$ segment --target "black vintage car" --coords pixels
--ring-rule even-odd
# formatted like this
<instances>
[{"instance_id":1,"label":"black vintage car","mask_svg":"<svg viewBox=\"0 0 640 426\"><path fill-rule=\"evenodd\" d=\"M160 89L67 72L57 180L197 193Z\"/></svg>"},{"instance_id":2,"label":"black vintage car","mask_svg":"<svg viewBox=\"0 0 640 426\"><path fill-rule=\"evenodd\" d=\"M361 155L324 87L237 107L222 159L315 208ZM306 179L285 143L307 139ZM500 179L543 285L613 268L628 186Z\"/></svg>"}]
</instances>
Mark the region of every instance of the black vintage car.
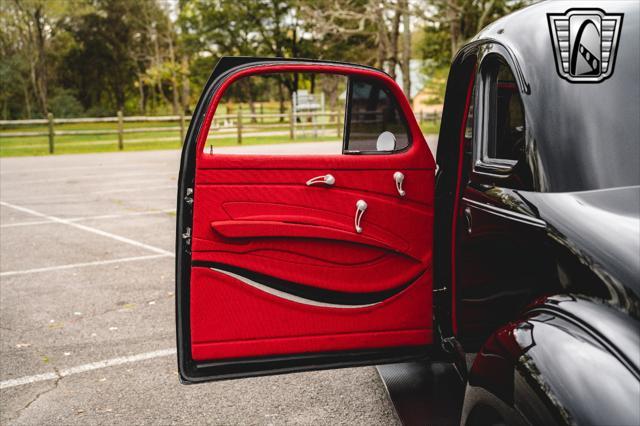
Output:
<instances>
[{"instance_id":1,"label":"black vintage car","mask_svg":"<svg viewBox=\"0 0 640 426\"><path fill-rule=\"evenodd\" d=\"M463 408L452 421L468 425L501 424L640 424L640 5L636 1L537 3L492 24L462 48L452 61L435 161L407 101L398 86L383 72L359 65L298 59L224 58L217 64L195 111L183 149L178 198L176 277L177 342L180 379L185 383L328 368L412 361L453 363L466 386ZM340 75L344 85L344 122L337 120L341 152L315 155L223 154L207 146L213 116L227 89L236 82L259 76L286 78L307 73L319 80Z\"/></svg>"}]
</instances>

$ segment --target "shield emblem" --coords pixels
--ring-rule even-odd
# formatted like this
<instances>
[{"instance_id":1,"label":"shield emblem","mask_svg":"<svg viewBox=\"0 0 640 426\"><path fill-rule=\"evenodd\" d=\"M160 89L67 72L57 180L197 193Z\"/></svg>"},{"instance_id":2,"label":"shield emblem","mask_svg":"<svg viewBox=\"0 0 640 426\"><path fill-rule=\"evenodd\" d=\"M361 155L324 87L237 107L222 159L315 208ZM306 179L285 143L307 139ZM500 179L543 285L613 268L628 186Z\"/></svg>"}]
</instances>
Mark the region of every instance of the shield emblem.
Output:
<instances>
[{"instance_id":1,"label":"shield emblem","mask_svg":"<svg viewBox=\"0 0 640 426\"><path fill-rule=\"evenodd\" d=\"M576 83L593 83L602 81L611 76L613 71L622 22L623 14L608 14L599 9L571 9L563 14L547 14L550 33L554 49L554 53L557 72L563 79Z\"/></svg>"}]
</instances>

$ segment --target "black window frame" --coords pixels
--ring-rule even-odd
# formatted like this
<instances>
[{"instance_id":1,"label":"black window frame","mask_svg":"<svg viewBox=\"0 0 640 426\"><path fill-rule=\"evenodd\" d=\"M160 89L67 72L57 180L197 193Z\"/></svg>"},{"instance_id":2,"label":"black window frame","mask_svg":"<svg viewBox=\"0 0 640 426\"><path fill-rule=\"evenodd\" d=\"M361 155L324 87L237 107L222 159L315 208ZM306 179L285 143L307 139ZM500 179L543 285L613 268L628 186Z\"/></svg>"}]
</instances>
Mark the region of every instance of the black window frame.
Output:
<instances>
[{"instance_id":1,"label":"black window frame","mask_svg":"<svg viewBox=\"0 0 640 426\"><path fill-rule=\"evenodd\" d=\"M526 93L522 88L521 83L518 79L517 69L505 48L499 45L490 45L486 49L481 59L476 78L473 135L473 172L493 176L509 176L513 171L519 160L491 157L489 153L490 144L495 144L497 129L497 79L499 65L507 66L514 76L522 104L525 127L525 132L528 127L522 94Z\"/></svg>"}]
</instances>

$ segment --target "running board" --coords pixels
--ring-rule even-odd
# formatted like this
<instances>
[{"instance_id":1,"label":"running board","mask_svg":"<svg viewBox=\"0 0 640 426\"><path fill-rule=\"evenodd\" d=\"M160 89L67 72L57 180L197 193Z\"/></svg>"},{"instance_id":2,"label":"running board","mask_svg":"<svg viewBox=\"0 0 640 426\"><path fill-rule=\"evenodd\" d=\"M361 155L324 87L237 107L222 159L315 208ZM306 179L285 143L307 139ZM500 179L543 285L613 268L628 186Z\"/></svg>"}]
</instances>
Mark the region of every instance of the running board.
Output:
<instances>
[{"instance_id":1,"label":"running board","mask_svg":"<svg viewBox=\"0 0 640 426\"><path fill-rule=\"evenodd\" d=\"M465 386L453 363L423 361L419 362L401 363L377 366L377 369L398 416L404 426L445 425L459 425Z\"/></svg>"}]
</instances>

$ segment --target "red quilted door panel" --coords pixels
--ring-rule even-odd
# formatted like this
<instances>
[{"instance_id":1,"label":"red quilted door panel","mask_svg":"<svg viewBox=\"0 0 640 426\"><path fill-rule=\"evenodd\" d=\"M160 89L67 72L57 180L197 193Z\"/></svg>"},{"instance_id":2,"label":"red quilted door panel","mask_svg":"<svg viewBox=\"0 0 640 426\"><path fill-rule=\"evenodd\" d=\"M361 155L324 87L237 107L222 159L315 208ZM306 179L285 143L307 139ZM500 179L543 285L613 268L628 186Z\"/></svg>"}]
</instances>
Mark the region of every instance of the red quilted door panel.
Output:
<instances>
[{"instance_id":1,"label":"red quilted door panel","mask_svg":"<svg viewBox=\"0 0 640 426\"><path fill-rule=\"evenodd\" d=\"M199 134L193 192L193 217L191 241L191 270L189 296L190 355L194 362L217 362L230 360L424 346L432 343L432 250L434 175L434 161L404 96L393 81L379 71L324 64L275 64L255 69L240 71L228 79L214 96ZM275 71L310 70L365 76L382 81L396 97L408 123L412 145L404 151L386 155L267 156L210 154L204 150L208 126L224 86L244 74ZM335 176L335 185L305 185L309 179L328 174ZM356 232L354 222L359 199L368 204L361 220L362 233ZM398 194L393 175L400 170L404 175L404 198Z\"/></svg>"},{"instance_id":2,"label":"red quilted door panel","mask_svg":"<svg viewBox=\"0 0 640 426\"><path fill-rule=\"evenodd\" d=\"M352 171L314 168L321 159L316 158L307 170L263 169L245 182L235 179L234 170L218 170L197 175L194 205L202 207L195 210L192 244L194 265L192 279L192 334L193 356L195 360L406 345L429 343L431 322L429 313L431 286L432 193L433 170L405 170L407 198L400 198L394 186L393 169ZM296 302L242 281L238 277L248 278L257 283L269 283L275 280L309 289L306 301ZM317 305L318 297L311 295L315 289L324 290L328 301L331 294L354 293L354 299L377 293L383 294L375 303L356 303L345 306ZM330 172L337 179L334 187L307 187L307 179ZM368 206L361 223L363 233L354 232L356 201L364 199ZM244 161L249 169L253 159L247 156ZM213 182L207 176L218 176Z\"/></svg>"}]
</instances>

